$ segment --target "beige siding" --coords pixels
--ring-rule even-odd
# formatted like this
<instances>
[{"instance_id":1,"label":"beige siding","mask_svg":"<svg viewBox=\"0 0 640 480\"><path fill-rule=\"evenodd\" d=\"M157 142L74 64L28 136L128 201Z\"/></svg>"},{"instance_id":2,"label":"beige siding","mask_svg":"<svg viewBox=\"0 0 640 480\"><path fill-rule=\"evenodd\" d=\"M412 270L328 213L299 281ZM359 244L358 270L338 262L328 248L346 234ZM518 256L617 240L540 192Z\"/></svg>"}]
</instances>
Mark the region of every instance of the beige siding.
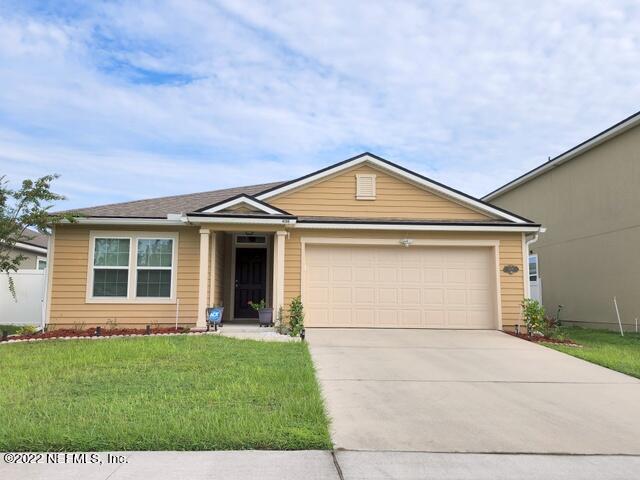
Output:
<instances>
[{"instance_id":1,"label":"beige siding","mask_svg":"<svg viewBox=\"0 0 640 480\"><path fill-rule=\"evenodd\" d=\"M176 315L176 304L86 303L89 245L89 235L91 230L100 230L100 227L73 226L56 226L50 316L50 323L56 328L80 326L90 327L99 324L104 325L108 322L117 322L118 326L133 326L142 327L147 324L174 325ZM178 231L177 297L180 301L179 320L181 324L195 324L198 298L199 236L197 228L156 227L137 230L172 232ZM110 226L102 229L112 231L118 227ZM119 230L132 231L132 227L123 227Z\"/></svg>"},{"instance_id":2,"label":"beige siding","mask_svg":"<svg viewBox=\"0 0 640 480\"><path fill-rule=\"evenodd\" d=\"M285 245L285 304L288 305L292 298L301 294L301 236L310 237L375 238L398 238L461 240L499 240L500 244L499 248L501 309L503 328L509 330L521 321L521 311L520 304L524 295L523 273L522 234L518 233L456 233L434 232L396 232L374 231L341 231L307 230L303 231L292 231ZM502 268L507 264L519 266L519 271L512 275L502 272Z\"/></svg>"},{"instance_id":3,"label":"beige siding","mask_svg":"<svg viewBox=\"0 0 640 480\"><path fill-rule=\"evenodd\" d=\"M486 219L487 216L400 179L367 165L361 165L292 192L269 199L269 203L292 214L303 216L325 216L375 218L427 219L442 220L456 219L477 220ZM376 200L356 200L356 174L376 174Z\"/></svg>"}]
</instances>

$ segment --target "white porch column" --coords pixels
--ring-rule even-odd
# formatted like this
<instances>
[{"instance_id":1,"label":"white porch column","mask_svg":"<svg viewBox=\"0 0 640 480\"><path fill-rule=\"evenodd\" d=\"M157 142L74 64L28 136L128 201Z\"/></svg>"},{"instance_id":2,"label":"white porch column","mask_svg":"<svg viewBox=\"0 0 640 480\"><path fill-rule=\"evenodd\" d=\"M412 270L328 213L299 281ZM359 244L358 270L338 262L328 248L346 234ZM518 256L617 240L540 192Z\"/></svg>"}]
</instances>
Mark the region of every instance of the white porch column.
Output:
<instances>
[{"instance_id":1,"label":"white porch column","mask_svg":"<svg viewBox=\"0 0 640 480\"><path fill-rule=\"evenodd\" d=\"M209 276L209 256L210 230L205 228L200 228L200 246L199 269L199 283L198 306L196 329L206 329L206 311L208 300L207 296Z\"/></svg>"},{"instance_id":2,"label":"white porch column","mask_svg":"<svg viewBox=\"0 0 640 480\"><path fill-rule=\"evenodd\" d=\"M210 247L210 277L209 286L210 284L209 293L209 306L214 306L215 301L216 269L216 261L217 263L216 252L217 248L216 246L217 236L216 232L211 232Z\"/></svg>"},{"instance_id":3,"label":"white porch column","mask_svg":"<svg viewBox=\"0 0 640 480\"><path fill-rule=\"evenodd\" d=\"M274 247L273 254L274 258L273 273L273 298L274 318L277 318L278 313L281 306L284 307L284 274L285 252L285 241L287 232L283 231L277 231L274 236Z\"/></svg>"}]
</instances>

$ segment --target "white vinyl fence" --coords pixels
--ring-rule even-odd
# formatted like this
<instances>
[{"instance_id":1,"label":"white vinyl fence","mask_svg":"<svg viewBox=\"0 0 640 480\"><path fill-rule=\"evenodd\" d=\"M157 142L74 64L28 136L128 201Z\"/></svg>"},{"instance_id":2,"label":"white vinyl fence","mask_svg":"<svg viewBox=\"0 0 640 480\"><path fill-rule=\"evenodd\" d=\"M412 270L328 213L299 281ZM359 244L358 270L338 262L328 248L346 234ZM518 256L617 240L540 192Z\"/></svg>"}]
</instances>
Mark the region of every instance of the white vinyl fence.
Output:
<instances>
[{"instance_id":1,"label":"white vinyl fence","mask_svg":"<svg viewBox=\"0 0 640 480\"><path fill-rule=\"evenodd\" d=\"M28 270L24 269L10 274L14 281L16 293L16 298L14 299L9 290L9 283L7 274L0 274L0 324L33 325L39 326L43 324L43 320L46 278L45 270Z\"/></svg>"}]
</instances>

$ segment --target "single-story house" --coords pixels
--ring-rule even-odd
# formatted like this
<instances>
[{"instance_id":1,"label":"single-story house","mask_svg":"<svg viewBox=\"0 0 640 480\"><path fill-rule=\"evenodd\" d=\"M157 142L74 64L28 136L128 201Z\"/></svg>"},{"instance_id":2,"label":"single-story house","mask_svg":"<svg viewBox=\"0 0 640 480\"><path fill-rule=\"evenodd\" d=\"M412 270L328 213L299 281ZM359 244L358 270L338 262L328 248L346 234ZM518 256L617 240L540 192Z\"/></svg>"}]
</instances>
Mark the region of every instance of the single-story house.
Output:
<instances>
[{"instance_id":1,"label":"single-story house","mask_svg":"<svg viewBox=\"0 0 640 480\"><path fill-rule=\"evenodd\" d=\"M635 329L635 318L640 318L640 263L637 249L640 244L640 111L535 168L488 194L482 199L541 222L547 229L530 248L532 290L537 291L548 313L555 315L561 305L560 317L562 321L585 326L619 328L613 300L616 296L622 320L627 329Z\"/></svg>"},{"instance_id":2,"label":"single-story house","mask_svg":"<svg viewBox=\"0 0 640 480\"><path fill-rule=\"evenodd\" d=\"M521 300L528 295L526 244L540 229L539 224L451 188L370 153L365 153L289 181L100 206L78 210L78 222L55 225L50 256L47 322L56 327L104 325L114 321L120 326L141 326L148 324L205 326L207 306L224 305L224 322L242 321L256 316L247 303L263 299L277 311L286 308L294 297L300 296L306 311L306 327L346 327L512 329L521 322Z\"/></svg>"}]
</instances>

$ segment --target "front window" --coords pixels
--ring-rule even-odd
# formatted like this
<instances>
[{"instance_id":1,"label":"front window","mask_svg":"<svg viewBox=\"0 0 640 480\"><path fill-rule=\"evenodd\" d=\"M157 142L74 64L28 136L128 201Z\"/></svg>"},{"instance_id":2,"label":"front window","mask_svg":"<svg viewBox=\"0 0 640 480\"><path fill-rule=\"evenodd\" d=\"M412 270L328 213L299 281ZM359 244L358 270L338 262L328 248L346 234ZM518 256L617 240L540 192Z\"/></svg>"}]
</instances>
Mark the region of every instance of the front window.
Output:
<instances>
[{"instance_id":1,"label":"front window","mask_svg":"<svg viewBox=\"0 0 640 480\"><path fill-rule=\"evenodd\" d=\"M172 272L173 254L173 239L139 239L137 245L137 278L136 293L137 297L170 297Z\"/></svg>"},{"instance_id":2,"label":"front window","mask_svg":"<svg viewBox=\"0 0 640 480\"><path fill-rule=\"evenodd\" d=\"M130 259L130 239L114 238L96 238L94 245L93 276L93 297L128 297L129 257Z\"/></svg>"},{"instance_id":3,"label":"front window","mask_svg":"<svg viewBox=\"0 0 640 480\"><path fill-rule=\"evenodd\" d=\"M170 300L174 298L175 280L175 254L177 235L168 233L155 235L144 232L123 232L124 236L108 236L100 232L101 236L92 236L92 255L91 264L92 270L87 292L87 301L124 302Z\"/></svg>"}]
</instances>

